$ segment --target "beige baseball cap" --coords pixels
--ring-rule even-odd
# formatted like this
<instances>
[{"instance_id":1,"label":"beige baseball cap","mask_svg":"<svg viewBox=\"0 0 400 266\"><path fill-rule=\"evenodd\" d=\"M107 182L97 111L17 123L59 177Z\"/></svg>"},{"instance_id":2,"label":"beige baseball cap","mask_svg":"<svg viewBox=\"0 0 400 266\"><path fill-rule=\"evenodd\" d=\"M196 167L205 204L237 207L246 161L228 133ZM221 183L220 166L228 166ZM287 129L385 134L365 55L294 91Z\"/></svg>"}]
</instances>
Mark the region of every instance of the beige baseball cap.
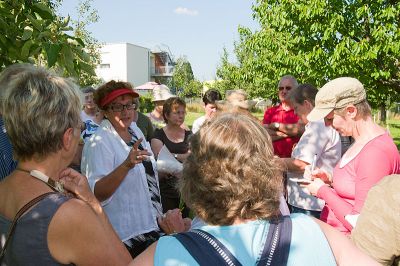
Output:
<instances>
[{"instance_id":1,"label":"beige baseball cap","mask_svg":"<svg viewBox=\"0 0 400 266\"><path fill-rule=\"evenodd\" d=\"M317 121L326 117L329 113L335 109L343 108L350 104L356 104L366 100L366 93L364 88L361 82L355 78L347 77L341 77L333 80L325 84L318 92L315 99L315 106L313 110L308 114L307 119L310 121Z\"/></svg>"}]
</instances>

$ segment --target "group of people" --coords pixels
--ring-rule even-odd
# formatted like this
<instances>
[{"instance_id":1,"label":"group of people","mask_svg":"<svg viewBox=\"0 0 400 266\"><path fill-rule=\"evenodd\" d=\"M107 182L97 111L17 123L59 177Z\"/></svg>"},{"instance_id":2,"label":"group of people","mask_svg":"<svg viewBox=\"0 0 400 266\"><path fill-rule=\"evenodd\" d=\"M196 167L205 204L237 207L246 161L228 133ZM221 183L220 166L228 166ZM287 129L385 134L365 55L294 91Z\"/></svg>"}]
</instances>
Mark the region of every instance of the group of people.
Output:
<instances>
[{"instance_id":1,"label":"group of people","mask_svg":"<svg viewBox=\"0 0 400 266\"><path fill-rule=\"evenodd\" d=\"M282 265L333 265L338 264L378 265L371 257L382 263L393 263L398 257L395 244L385 253L368 251L375 239L368 234L369 226L374 233L380 234L379 228L374 231L372 214L377 203L388 208L385 218L397 219L388 206L399 201L393 193L392 202L384 202L378 194L382 191L396 191L389 185L398 184L397 177L386 181L385 176L400 173L399 153L388 133L373 122L362 83L352 78L340 78L330 81L319 90L309 84L298 84L293 76L283 76L278 85L279 105L266 110L262 124L248 111L252 104L241 90L231 91L224 101L218 91L210 90L203 95L205 115L194 122L192 131L185 126L186 103L161 85L154 92L155 109L148 117L138 112L139 95L129 82L110 81L93 90L89 88L84 90L85 102L83 111L81 107L81 92L74 82L43 68L24 64L9 66L0 75L1 112L7 135L13 149L15 166L0 183L0 228L2 252L0 262L9 265L19 264L52 265L66 264L127 265L244 265L263 264ZM165 148L184 166L180 174L163 173L157 165L158 154ZM341 158L340 134L354 138L354 143ZM290 208L290 217L282 209L286 198ZM386 225L382 230L387 234L399 228ZM68 168L74 160L80 167L79 171ZM347 237L355 226L353 240L361 250ZM189 210L197 222L190 223Z\"/></svg>"},{"instance_id":2,"label":"group of people","mask_svg":"<svg viewBox=\"0 0 400 266\"><path fill-rule=\"evenodd\" d=\"M350 235L356 244L368 254L372 255L379 262L390 265L399 263L400 248L393 248L400 236L398 227L387 225L399 223L397 219L380 211L381 207L397 205L399 200L389 200L385 202L369 194L375 185L383 190L393 189L385 186L397 184L400 171L400 157L397 148L388 132L373 121L371 108L367 101L366 92L362 84L355 78L343 77L332 80L318 90L311 84L298 84L293 76L283 76L279 84L278 91L281 104L266 110L263 123L273 139L275 153L279 158L280 163L286 171L286 198L291 213L303 213L320 219L346 235ZM349 137L353 139L351 147L345 146L341 139ZM389 211L397 214L396 206ZM364 207L365 201L369 202L368 207ZM371 208L376 213L372 218ZM393 193L388 198L396 197ZM274 132L277 137L274 142Z\"/></svg>"}]
</instances>

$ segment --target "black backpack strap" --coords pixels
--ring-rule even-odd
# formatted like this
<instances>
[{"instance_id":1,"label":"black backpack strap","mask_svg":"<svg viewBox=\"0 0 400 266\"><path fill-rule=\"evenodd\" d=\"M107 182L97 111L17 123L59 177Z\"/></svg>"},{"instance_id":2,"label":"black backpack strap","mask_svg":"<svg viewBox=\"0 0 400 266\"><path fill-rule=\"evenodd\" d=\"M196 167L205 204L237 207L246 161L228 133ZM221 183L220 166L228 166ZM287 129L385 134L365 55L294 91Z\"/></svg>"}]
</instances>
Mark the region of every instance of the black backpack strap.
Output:
<instances>
[{"instance_id":1,"label":"black backpack strap","mask_svg":"<svg viewBox=\"0 0 400 266\"><path fill-rule=\"evenodd\" d=\"M292 231L292 224L290 216L284 216L276 220L270 222L270 226L263 250L260 259L256 265L267 265L276 266L287 265L288 256L289 256L290 247Z\"/></svg>"},{"instance_id":2,"label":"black backpack strap","mask_svg":"<svg viewBox=\"0 0 400 266\"><path fill-rule=\"evenodd\" d=\"M171 235L177 239L187 250L200 266L207 265L228 265L233 266L235 265L240 266L242 265L224 245L212 235L202 230L197 229L188 232Z\"/></svg>"}]
</instances>

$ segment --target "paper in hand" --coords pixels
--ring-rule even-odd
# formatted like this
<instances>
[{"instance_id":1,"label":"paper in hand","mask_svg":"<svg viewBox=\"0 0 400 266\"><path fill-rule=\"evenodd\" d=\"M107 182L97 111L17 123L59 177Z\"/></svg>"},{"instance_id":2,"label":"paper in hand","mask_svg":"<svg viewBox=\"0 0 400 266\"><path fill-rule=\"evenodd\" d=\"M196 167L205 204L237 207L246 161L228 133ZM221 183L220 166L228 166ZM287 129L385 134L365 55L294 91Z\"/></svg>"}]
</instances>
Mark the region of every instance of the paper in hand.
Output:
<instances>
[{"instance_id":1,"label":"paper in hand","mask_svg":"<svg viewBox=\"0 0 400 266\"><path fill-rule=\"evenodd\" d=\"M166 174L176 175L182 172L183 168L183 164L179 162L168 149L164 144L158 155L157 164L157 168L159 172L168 173Z\"/></svg>"}]
</instances>

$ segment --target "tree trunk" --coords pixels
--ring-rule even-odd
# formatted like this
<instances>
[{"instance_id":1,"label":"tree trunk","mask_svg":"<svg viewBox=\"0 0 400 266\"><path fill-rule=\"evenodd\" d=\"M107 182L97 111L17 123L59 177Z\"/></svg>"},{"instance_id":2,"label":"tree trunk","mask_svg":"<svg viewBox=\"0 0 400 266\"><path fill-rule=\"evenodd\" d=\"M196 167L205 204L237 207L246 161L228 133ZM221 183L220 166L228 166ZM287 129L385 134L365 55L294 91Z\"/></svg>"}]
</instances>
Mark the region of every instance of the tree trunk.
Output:
<instances>
[{"instance_id":1,"label":"tree trunk","mask_svg":"<svg viewBox=\"0 0 400 266\"><path fill-rule=\"evenodd\" d=\"M382 104L379 109L380 109L380 120L379 118L380 122L385 123L386 123L386 105L384 104Z\"/></svg>"}]
</instances>

